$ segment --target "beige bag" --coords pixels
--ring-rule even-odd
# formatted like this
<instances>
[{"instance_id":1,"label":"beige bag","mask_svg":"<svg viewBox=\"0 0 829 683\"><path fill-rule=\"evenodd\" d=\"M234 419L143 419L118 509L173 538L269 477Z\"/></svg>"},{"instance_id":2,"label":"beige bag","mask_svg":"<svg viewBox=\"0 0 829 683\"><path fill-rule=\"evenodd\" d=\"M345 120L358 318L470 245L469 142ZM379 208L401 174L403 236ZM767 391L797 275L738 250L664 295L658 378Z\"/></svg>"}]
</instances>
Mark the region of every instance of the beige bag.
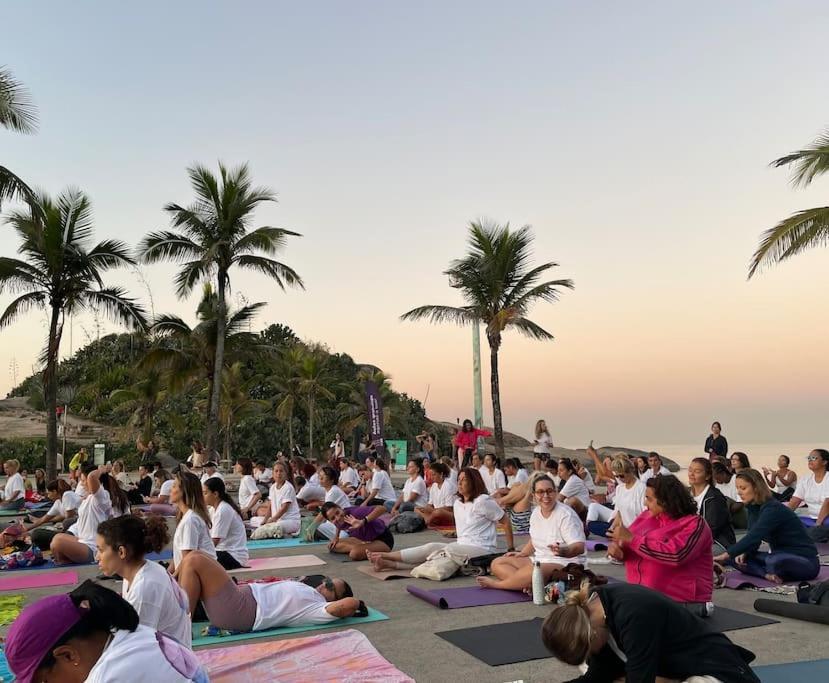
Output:
<instances>
[{"instance_id":1,"label":"beige bag","mask_svg":"<svg viewBox=\"0 0 829 683\"><path fill-rule=\"evenodd\" d=\"M468 561L468 557L456 555L444 548L431 554L424 563L412 569L411 576L435 581L443 581L455 575Z\"/></svg>"}]
</instances>

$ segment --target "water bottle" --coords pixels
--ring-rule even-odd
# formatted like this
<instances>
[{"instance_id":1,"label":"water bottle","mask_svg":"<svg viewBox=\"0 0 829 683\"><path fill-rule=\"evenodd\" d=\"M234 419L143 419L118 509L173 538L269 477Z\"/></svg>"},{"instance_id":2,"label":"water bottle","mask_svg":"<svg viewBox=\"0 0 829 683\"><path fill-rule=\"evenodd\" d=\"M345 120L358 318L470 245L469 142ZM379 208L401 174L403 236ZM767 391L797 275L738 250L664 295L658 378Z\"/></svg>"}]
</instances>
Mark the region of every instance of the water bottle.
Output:
<instances>
[{"instance_id":1,"label":"water bottle","mask_svg":"<svg viewBox=\"0 0 829 683\"><path fill-rule=\"evenodd\" d=\"M532 575L532 595L534 604L539 605L544 605L544 582L542 569L540 561L535 561L534 563Z\"/></svg>"}]
</instances>

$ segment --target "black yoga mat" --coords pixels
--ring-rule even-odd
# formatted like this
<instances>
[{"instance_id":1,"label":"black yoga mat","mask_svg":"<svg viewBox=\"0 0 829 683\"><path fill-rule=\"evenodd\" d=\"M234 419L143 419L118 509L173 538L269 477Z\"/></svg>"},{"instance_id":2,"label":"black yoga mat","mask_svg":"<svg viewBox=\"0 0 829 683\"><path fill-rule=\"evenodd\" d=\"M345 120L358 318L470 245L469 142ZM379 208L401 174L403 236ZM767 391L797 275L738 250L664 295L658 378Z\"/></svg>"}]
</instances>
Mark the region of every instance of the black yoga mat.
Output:
<instances>
[{"instance_id":1,"label":"black yoga mat","mask_svg":"<svg viewBox=\"0 0 829 683\"><path fill-rule=\"evenodd\" d=\"M435 633L440 637L490 666L498 666L551 657L541 640L542 618L455 630ZM760 616L720 607L716 607L713 615L705 620L711 629L719 632L730 631L776 623L780 622Z\"/></svg>"},{"instance_id":2,"label":"black yoga mat","mask_svg":"<svg viewBox=\"0 0 829 683\"><path fill-rule=\"evenodd\" d=\"M757 599L754 604L755 609L762 612L804 621L829 625L829 607L807 604L786 602L781 600L765 599Z\"/></svg>"}]
</instances>

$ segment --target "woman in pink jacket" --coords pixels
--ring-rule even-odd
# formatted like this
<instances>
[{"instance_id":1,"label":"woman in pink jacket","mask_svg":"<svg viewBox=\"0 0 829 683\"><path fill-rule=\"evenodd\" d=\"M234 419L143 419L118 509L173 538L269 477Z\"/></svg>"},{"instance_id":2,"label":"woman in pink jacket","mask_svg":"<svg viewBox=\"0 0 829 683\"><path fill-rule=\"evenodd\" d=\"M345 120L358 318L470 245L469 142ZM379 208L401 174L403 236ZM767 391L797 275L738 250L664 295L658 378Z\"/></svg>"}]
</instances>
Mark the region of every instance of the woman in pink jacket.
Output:
<instances>
[{"instance_id":1,"label":"woman in pink jacket","mask_svg":"<svg viewBox=\"0 0 829 683\"><path fill-rule=\"evenodd\" d=\"M478 437L488 437L493 435L490 431L475 428L471 420L467 419L463 423L461 430L455 435L454 440L458 461L459 471L469 465L473 453L478 451Z\"/></svg>"},{"instance_id":2,"label":"woman in pink jacket","mask_svg":"<svg viewBox=\"0 0 829 683\"><path fill-rule=\"evenodd\" d=\"M646 485L645 502L647 510L640 514L629 529L619 524L612 533L613 543L608 551L611 556L625 562L628 582L652 588L681 603L700 616L708 616L712 608L713 574L712 533L704 519L696 514L696 503L684 485L674 475L662 475L649 479Z\"/></svg>"}]
</instances>

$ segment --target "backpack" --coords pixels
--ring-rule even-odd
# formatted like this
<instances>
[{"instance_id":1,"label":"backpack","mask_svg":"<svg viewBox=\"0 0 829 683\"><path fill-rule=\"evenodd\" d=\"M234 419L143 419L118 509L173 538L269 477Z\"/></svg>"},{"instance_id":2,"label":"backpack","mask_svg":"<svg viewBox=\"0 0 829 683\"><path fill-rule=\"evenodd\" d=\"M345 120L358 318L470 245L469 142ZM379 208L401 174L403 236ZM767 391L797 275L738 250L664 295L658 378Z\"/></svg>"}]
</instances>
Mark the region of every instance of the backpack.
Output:
<instances>
[{"instance_id":1,"label":"backpack","mask_svg":"<svg viewBox=\"0 0 829 683\"><path fill-rule=\"evenodd\" d=\"M797 599L799 603L809 604L829 607L829 579L815 584L810 584L806 582L799 584L797 591Z\"/></svg>"},{"instance_id":2,"label":"backpack","mask_svg":"<svg viewBox=\"0 0 829 683\"><path fill-rule=\"evenodd\" d=\"M420 531L426 528L425 520L414 512L401 512L389 525L389 529L394 532L403 534L408 533L412 533Z\"/></svg>"}]
</instances>

